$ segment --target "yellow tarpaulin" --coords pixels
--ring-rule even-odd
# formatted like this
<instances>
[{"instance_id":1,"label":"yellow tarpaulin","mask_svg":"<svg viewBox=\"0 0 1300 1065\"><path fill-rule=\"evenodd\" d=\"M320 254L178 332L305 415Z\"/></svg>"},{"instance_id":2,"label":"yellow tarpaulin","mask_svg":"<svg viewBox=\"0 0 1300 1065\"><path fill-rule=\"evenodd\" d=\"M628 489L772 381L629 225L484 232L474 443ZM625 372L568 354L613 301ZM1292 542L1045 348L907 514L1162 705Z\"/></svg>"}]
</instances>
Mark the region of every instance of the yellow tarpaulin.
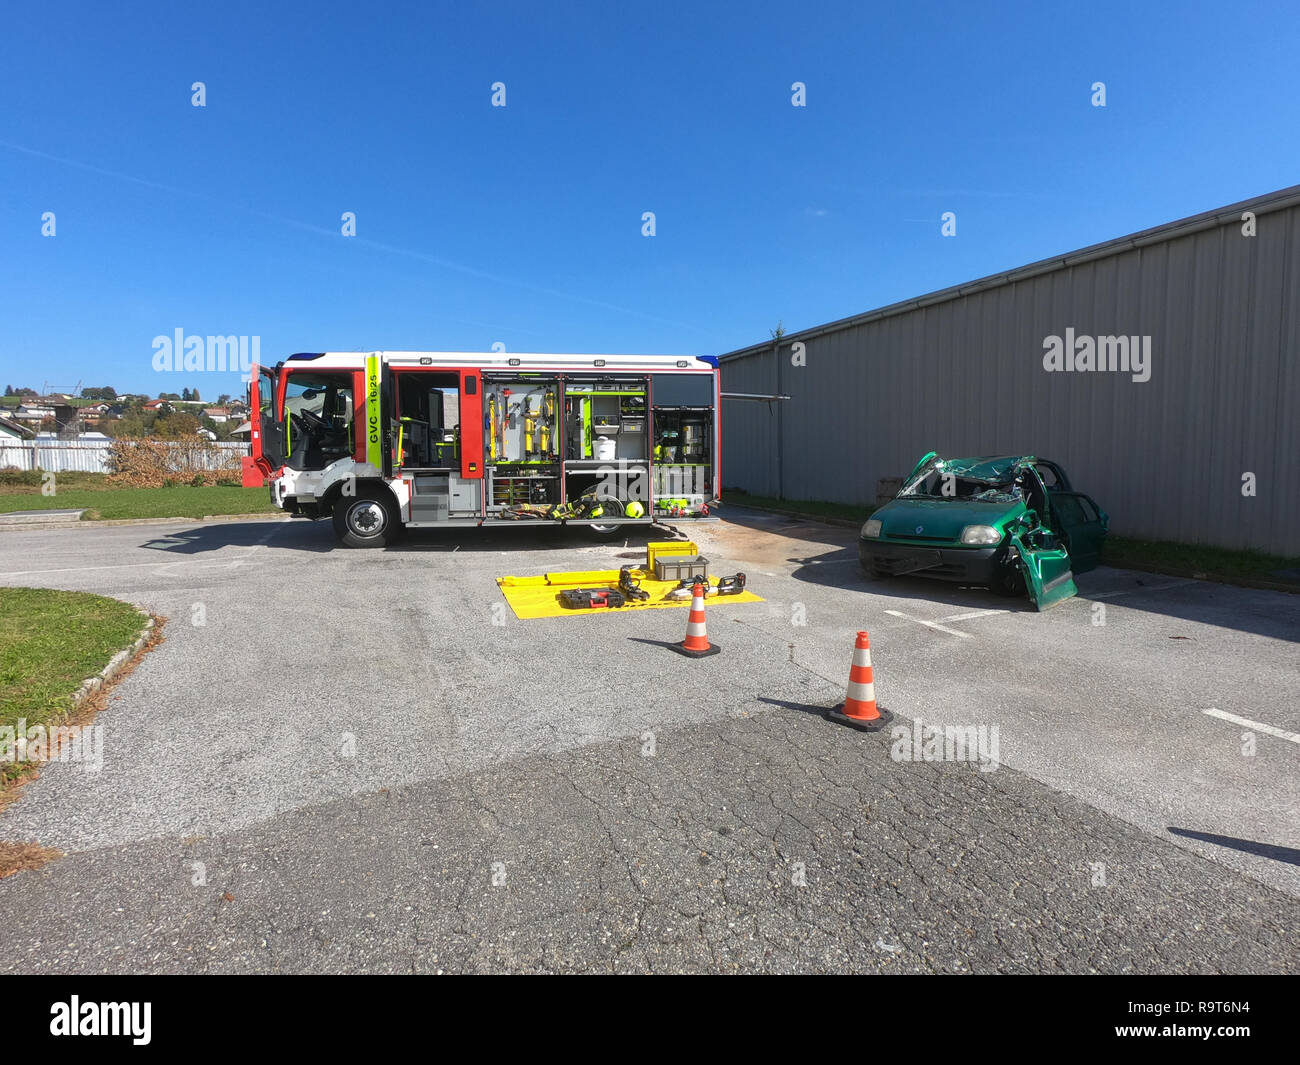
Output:
<instances>
[{"instance_id":1,"label":"yellow tarpaulin","mask_svg":"<svg viewBox=\"0 0 1300 1065\"><path fill-rule=\"evenodd\" d=\"M640 581L640 588L651 596L643 601L629 599L626 606L619 608L570 609L562 605L558 594L566 588L618 588L619 570L553 573L534 577L503 576L496 581L517 618L524 619L625 612L654 608L690 606L690 599L665 599L666 594L679 587L677 581L658 581L642 576L643 571L633 570L631 575ZM706 601L710 605L764 602L760 596L746 590L738 594L709 596Z\"/></svg>"}]
</instances>

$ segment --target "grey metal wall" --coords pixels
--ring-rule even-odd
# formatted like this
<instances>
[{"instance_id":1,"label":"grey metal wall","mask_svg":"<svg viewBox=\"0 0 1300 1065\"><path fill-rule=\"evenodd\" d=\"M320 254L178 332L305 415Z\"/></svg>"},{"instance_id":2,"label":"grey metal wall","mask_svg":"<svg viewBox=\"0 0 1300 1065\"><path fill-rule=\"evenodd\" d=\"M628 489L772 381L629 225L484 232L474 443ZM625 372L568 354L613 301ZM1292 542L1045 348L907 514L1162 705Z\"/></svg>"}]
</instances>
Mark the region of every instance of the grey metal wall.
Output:
<instances>
[{"instance_id":1,"label":"grey metal wall","mask_svg":"<svg viewBox=\"0 0 1300 1065\"><path fill-rule=\"evenodd\" d=\"M1076 485L1109 512L1117 535L1300 554L1300 204L1260 212L1256 237L1242 236L1238 206L1219 224L1113 250L1097 258L983 287L979 291L853 324L795 334L782 340L780 376L770 343L722 357L723 390L767 394L784 390L794 398L787 403L724 401L722 486L775 495L781 478L786 498L870 503L879 477L904 474L929 449L951 456L1033 453L1060 461ZM1151 379L1141 384L1122 373L1044 371L1044 338L1071 327L1080 335L1151 335ZM806 344L806 367L790 365L791 341ZM1242 496L1242 476L1256 474L1257 496Z\"/></svg>"}]
</instances>

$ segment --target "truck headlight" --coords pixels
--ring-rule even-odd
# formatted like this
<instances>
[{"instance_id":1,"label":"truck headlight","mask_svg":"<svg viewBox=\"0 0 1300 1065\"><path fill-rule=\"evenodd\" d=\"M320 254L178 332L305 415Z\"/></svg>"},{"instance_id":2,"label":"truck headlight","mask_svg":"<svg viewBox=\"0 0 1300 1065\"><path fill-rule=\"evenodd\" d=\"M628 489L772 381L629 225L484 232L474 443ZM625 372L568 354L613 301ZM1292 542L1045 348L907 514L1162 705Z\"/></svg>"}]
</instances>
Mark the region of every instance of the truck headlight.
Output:
<instances>
[{"instance_id":1,"label":"truck headlight","mask_svg":"<svg viewBox=\"0 0 1300 1065\"><path fill-rule=\"evenodd\" d=\"M870 519L864 525L862 531L862 537L875 539L880 537L882 526L882 520L878 519Z\"/></svg>"},{"instance_id":2,"label":"truck headlight","mask_svg":"<svg viewBox=\"0 0 1300 1065\"><path fill-rule=\"evenodd\" d=\"M1002 538L1001 533L996 528L986 525L970 525L963 529L960 539L961 543L969 545L991 545L999 543Z\"/></svg>"}]
</instances>

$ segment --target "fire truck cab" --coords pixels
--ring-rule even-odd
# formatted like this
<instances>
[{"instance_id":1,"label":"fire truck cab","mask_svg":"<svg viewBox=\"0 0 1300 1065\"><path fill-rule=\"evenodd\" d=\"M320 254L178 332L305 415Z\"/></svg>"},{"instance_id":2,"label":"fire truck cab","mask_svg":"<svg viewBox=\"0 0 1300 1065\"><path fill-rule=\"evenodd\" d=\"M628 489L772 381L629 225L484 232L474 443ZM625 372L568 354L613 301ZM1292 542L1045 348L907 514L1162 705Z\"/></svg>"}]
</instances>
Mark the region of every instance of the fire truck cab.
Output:
<instances>
[{"instance_id":1,"label":"fire truck cab","mask_svg":"<svg viewBox=\"0 0 1300 1065\"><path fill-rule=\"evenodd\" d=\"M296 354L274 367L254 367L250 382L251 454L278 507L309 518L330 518L341 543L357 547L384 547L405 527L464 525L501 527L522 522L584 525L599 535L614 535L622 526L707 519L717 501L719 441L717 360L671 356L594 356L490 353L376 352Z\"/></svg>"}]
</instances>

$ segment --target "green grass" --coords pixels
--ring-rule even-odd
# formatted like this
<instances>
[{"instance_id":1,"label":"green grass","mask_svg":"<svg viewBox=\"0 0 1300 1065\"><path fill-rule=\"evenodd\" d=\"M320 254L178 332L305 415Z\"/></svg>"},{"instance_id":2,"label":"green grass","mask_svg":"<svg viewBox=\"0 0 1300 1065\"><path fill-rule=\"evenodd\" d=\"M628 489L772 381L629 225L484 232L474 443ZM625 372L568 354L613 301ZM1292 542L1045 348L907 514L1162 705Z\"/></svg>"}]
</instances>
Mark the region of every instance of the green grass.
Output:
<instances>
[{"instance_id":1,"label":"green grass","mask_svg":"<svg viewBox=\"0 0 1300 1065\"><path fill-rule=\"evenodd\" d=\"M747 506L759 509L791 514L810 515L820 517L842 519L857 522L864 522L876 507L866 504L850 504L820 501L784 500L741 492L736 490L725 490L722 495L723 506L729 503L739 506Z\"/></svg>"},{"instance_id":2,"label":"green grass","mask_svg":"<svg viewBox=\"0 0 1300 1065\"><path fill-rule=\"evenodd\" d=\"M56 723L72 708L72 697L84 679L99 673L116 653L131 645L147 620L139 610L125 603L87 593L23 588L0 588L0 727L15 728L19 718L25 718L28 725ZM13 774L15 763L0 761L0 776Z\"/></svg>"},{"instance_id":3,"label":"green grass","mask_svg":"<svg viewBox=\"0 0 1300 1065\"><path fill-rule=\"evenodd\" d=\"M54 496L44 496L38 489L0 494L0 513L34 510L61 509L86 509L83 520L105 520L143 518L201 518L208 515L231 515L275 512L266 488L258 487L219 486L155 488L60 488Z\"/></svg>"},{"instance_id":4,"label":"green grass","mask_svg":"<svg viewBox=\"0 0 1300 1065\"><path fill-rule=\"evenodd\" d=\"M1275 570L1300 570L1300 557L1286 557L1251 551L1159 541L1146 541L1110 536L1106 542L1103 559L1105 565L1149 567L1158 572L1181 576L1203 574L1208 577L1232 580L1255 580L1300 584L1296 577L1280 577Z\"/></svg>"}]
</instances>

